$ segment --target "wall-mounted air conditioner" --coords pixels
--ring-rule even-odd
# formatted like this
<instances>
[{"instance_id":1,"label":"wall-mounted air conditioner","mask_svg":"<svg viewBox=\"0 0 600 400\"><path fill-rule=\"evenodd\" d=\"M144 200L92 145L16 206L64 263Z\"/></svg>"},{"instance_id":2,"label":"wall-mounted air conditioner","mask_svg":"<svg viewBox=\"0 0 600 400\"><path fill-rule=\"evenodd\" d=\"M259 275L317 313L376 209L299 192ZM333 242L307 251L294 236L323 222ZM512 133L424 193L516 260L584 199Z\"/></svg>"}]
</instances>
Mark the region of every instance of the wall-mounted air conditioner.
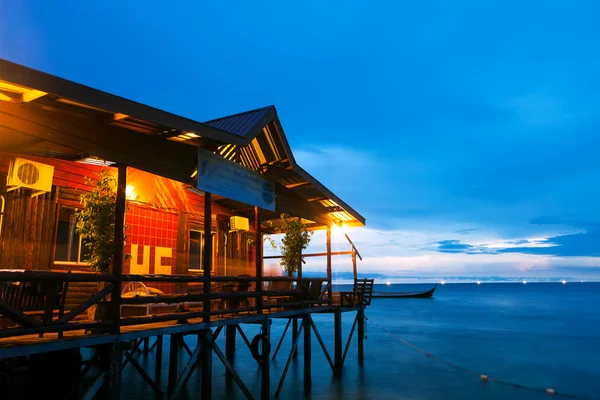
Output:
<instances>
[{"instance_id":1,"label":"wall-mounted air conditioner","mask_svg":"<svg viewBox=\"0 0 600 400\"><path fill-rule=\"evenodd\" d=\"M233 216L231 217L230 218L230 230L233 231L248 231L249 229L249 222L248 218L237 216Z\"/></svg>"},{"instance_id":2,"label":"wall-mounted air conditioner","mask_svg":"<svg viewBox=\"0 0 600 400\"><path fill-rule=\"evenodd\" d=\"M32 192L31 196L36 196L52 190L52 186L54 167L50 165L19 158L17 158L11 162L7 179L7 190L9 191L21 188L30 189Z\"/></svg>"}]
</instances>

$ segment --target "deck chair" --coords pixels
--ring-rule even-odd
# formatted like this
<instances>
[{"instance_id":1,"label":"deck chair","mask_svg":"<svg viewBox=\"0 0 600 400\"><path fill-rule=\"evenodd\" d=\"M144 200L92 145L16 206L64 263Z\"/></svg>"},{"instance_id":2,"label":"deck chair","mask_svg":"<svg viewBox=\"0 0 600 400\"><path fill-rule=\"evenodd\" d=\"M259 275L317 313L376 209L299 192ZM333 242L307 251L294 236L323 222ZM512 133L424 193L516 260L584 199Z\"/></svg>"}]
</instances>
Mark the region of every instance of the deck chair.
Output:
<instances>
[{"instance_id":1,"label":"deck chair","mask_svg":"<svg viewBox=\"0 0 600 400\"><path fill-rule=\"evenodd\" d=\"M268 291L291 291L292 282L290 281L270 281ZM292 299L292 295L277 295L273 296L266 296L266 302L269 304L276 304L288 302Z\"/></svg>"},{"instance_id":2,"label":"deck chair","mask_svg":"<svg viewBox=\"0 0 600 400\"><path fill-rule=\"evenodd\" d=\"M369 306L371 302L372 292L373 291L374 279L368 279L365 278L361 279L357 279L355 282L353 291L345 292L340 292L340 296L341 306Z\"/></svg>"}]
</instances>

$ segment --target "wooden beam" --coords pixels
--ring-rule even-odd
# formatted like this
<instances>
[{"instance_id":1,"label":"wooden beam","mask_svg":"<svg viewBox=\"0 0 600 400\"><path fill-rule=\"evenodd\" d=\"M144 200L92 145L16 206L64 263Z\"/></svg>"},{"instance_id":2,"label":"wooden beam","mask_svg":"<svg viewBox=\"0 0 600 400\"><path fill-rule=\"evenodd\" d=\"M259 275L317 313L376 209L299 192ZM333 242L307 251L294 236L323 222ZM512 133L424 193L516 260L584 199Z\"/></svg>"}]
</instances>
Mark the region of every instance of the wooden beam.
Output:
<instances>
[{"instance_id":1,"label":"wooden beam","mask_svg":"<svg viewBox=\"0 0 600 400\"><path fill-rule=\"evenodd\" d=\"M113 291L111 297L112 318L115 322L114 333L120 333L120 315L121 289L121 278L125 256L124 252L125 228L126 195L127 175L127 166L120 164L118 167L117 190L115 209L115 220L114 247L115 251L113 261L113 268L112 272L116 279Z\"/></svg>"},{"instance_id":2,"label":"wooden beam","mask_svg":"<svg viewBox=\"0 0 600 400\"><path fill-rule=\"evenodd\" d=\"M33 89L26 92L21 95L20 102L24 102L26 103L37 99L46 95L48 93L38 90Z\"/></svg>"},{"instance_id":3,"label":"wooden beam","mask_svg":"<svg viewBox=\"0 0 600 400\"><path fill-rule=\"evenodd\" d=\"M312 375L311 371L312 363L311 335L310 319L311 319L310 315L306 315L303 317L304 331L304 372L303 376L304 384L304 392L305 396L310 394L312 386Z\"/></svg>"},{"instance_id":4,"label":"wooden beam","mask_svg":"<svg viewBox=\"0 0 600 400\"><path fill-rule=\"evenodd\" d=\"M247 144L247 139L223 130L164 111L123 98L58 77L54 76L4 60L0 59L0 80L13 85L40 90L94 108L115 113L123 113L139 119L163 126L185 131L195 132L202 137L243 146Z\"/></svg>"},{"instance_id":5,"label":"wooden beam","mask_svg":"<svg viewBox=\"0 0 600 400\"><path fill-rule=\"evenodd\" d=\"M203 274L205 279L203 290L204 295L207 295L203 301L203 310L208 314L203 317L203 322L210 322L210 303L211 283L212 251L212 202L211 193L205 191L204 202L204 240L203 263Z\"/></svg>"},{"instance_id":6,"label":"wooden beam","mask_svg":"<svg viewBox=\"0 0 600 400\"><path fill-rule=\"evenodd\" d=\"M291 216L299 217L313 221L323 225L330 225L334 222L329 218L327 210L319 204L314 203L310 203L291 192L290 190L276 183L276 212L288 214Z\"/></svg>"},{"instance_id":7,"label":"wooden beam","mask_svg":"<svg viewBox=\"0 0 600 400\"><path fill-rule=\"evenodd\" d=\"M309 182L298 182L300 183L288 184L290 185L285 185L286 188L290 189L303 186L308 185L311 183Z\"/></svg>"},{"instance_id":8,"label":"wooden beam","mask_svg":"<svg viewBox=\"0 0 600 400\"><path fill-rule=\"evenodd\" d=\"M115 113L113 116L113 121L118 121L129 117L129 115L121 113Z\"/></svg>"},{"instance_id":9,"label":"wooden beam","mask_svg":"<svg viewBox=\"0 0 600 400\"><path fill-rule=\"evenodd\" d=\"M325 253L314 253L304 254L301 256L306 257L324 257L328 256L328 252L323 252ZM331 252L329 253L333 256L346 255L351 255L354 253L351 251L339 251L337 252ZM262 258L267 259L275 259L282 258L282 256L280 255L276 255L272 256L265 256Z\"/></svg>"},{"instance_id":10,"label":"wooden beam","mask_svg":"<svg viewBox=\"0 0 600 400\"><path fill-rule=\"evenodd\" d=\"M197 149L193 146L175 142L118 127L76 118L67 118L56 109L38 107L34 104L16 104L5 102L0 102L0 115L3 127L13 131L27 134L43 140L63 145L110 160L186 183L193 183L190 177L196 166L197 160Z\"/></svg>"},{"instance_id":11,"label":"wooden beam","mask_svg":"<svg viewBox=\"0 0 600 400\"><path fill-rule=\"evenodd\" d=\"M262 310L263 306L262 301L263 283L262 279L263 273L263 239L261 229L261 222L260 209L257 207L255 207L255 241L256 245L255 264L256 278L257 276L256 288L255 290L260 294L256 299L257 311L259 315L262 314Z\"/></svg>"},{"instance_id":12,"label":"wooden beam","mask_svg":"<svg viewBox=\"0 0 600 400\"><path fill-rule=\"evenodd\" d=\"M0 128L0 152L22 152L27 147L35 145L44 142L40 138Z\"/></svg>"},{"instance_id":13,"label":"wooden beam","mask_svg":"<svg viewBox=\"0 0 600 400\"><path fill-rule=\"evenodd\" d=\"M0 100L2 101L13 102L13 98L9 96L2 93L0 93Z\"/></svg>"},{"instance_id":14,"label":"wooden beam","mask_svg":"<svg viewBox=\"0 0 600 400\"><path fill-rule=\"evenodd\" d=\"M327 225L326 236L326 266L327 278L329 286L328 295L329 300L332 300L332 259L331 236L331 226Z\"/></svg>"}]
</instances>

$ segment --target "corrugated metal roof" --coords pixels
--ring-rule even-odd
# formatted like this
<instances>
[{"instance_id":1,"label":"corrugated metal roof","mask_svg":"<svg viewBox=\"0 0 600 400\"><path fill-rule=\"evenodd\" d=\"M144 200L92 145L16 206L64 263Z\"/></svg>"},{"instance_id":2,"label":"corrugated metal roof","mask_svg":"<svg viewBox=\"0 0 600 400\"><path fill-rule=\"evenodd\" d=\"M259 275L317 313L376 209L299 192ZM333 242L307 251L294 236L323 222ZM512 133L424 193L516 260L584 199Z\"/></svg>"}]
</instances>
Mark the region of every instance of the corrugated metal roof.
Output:
<instances>
[{"instance_id":1,"label":"corrugated metal roof","mask_svg":"<svg viewBox=\"0 0 600 400\"><path fill-rule=\"evenodd\" d=\"M275 112L275 107L271 105L269 106L232 115L204 122L206 125L246 138L250 138L256 136L265 126L272 119Z\"/></svg>"}]
</instances>

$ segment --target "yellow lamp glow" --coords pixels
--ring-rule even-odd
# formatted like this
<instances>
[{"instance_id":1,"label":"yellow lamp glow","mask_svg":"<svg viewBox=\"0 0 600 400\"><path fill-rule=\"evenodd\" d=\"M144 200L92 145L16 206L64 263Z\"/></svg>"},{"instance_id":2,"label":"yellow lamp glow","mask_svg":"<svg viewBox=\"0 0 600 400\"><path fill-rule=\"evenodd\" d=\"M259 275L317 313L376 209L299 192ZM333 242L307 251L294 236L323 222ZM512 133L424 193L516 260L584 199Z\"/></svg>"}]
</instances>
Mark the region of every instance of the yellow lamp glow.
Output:
<instances>
[{"instance_id":1,"label":"yellow lamp glow","mask_svg":"<svg viewBox=\"0 0 600 400\"><path fill-rule=\"evenodd\" d=\"M129 200L133 200L137 199L138 195L135 191L135 190L134 186L130 185L127 185L126 188L126 198Z\"/></svg>"}]
</instances>

